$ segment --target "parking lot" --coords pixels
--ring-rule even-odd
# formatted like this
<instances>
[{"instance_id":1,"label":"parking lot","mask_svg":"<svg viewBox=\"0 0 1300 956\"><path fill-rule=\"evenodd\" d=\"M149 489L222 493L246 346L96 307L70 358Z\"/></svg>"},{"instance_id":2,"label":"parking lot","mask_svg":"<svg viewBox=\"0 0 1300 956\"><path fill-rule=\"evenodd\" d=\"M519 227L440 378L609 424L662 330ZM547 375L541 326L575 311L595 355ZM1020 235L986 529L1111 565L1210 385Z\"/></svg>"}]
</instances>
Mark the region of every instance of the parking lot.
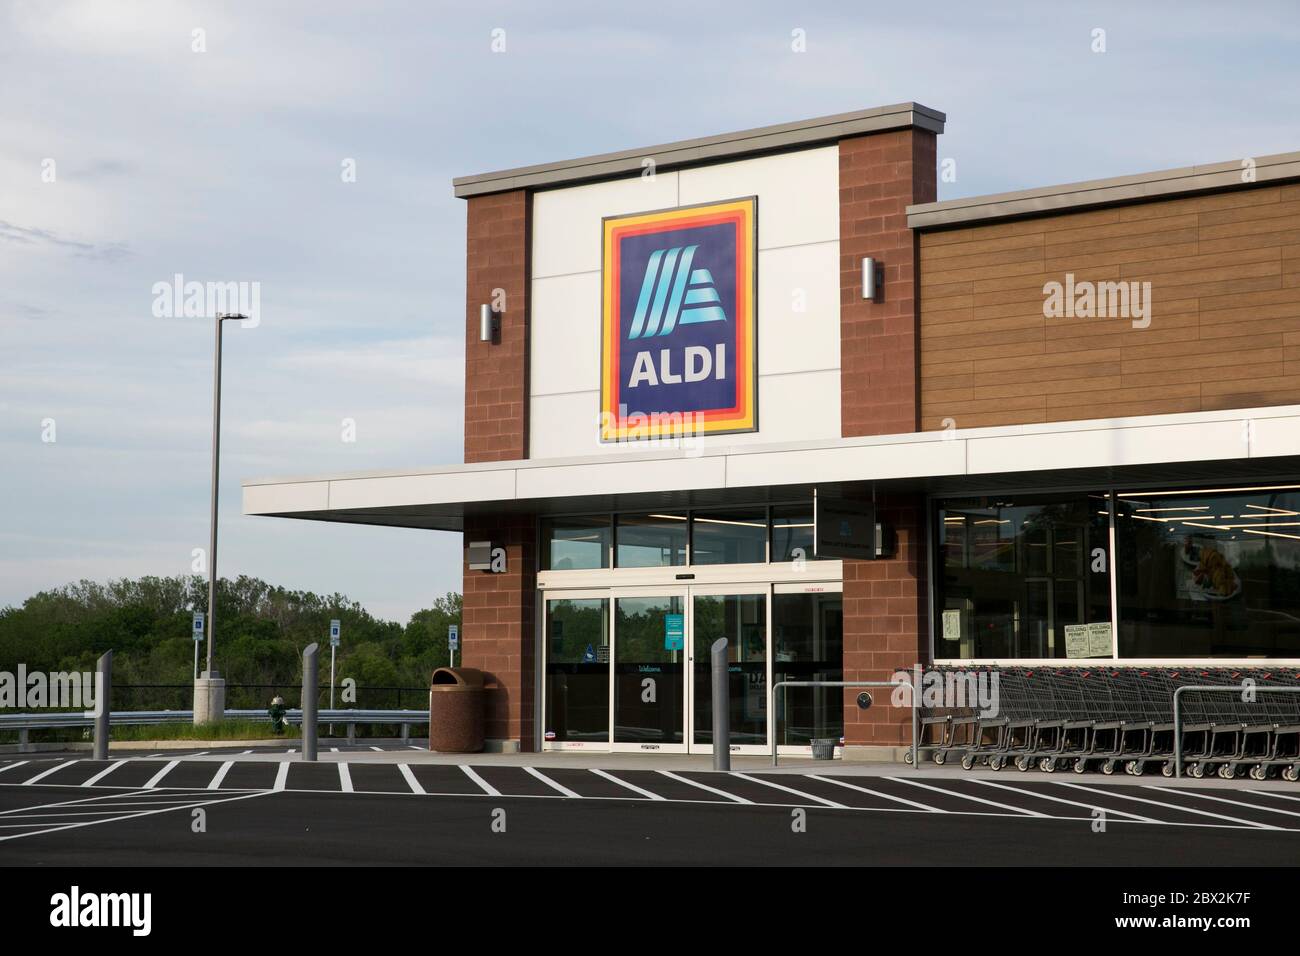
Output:
<instances>
[{"instance_id":1,"label":"parking lot","mask_svg":"<svg viewBox=\"0 0 1300 956\"><path fill-rule=\"evenodd\" d=\"M968 774L888 766L803 765L778 771L749 765L729 773L591 755L580 761L470 756L452 760L407 746L324 748L320 763L303 763L289 748L116 757L100 763L72 753L0 759L0 863L168 863L251 862L270 842L286 854L327 862L426 863L469 848L485 862L701 862L944 863L975 859L1005 863L1184 864L1292 862L1300 840L1300 790L1285 784L1172 783L1156 778L1105 779L1013 774ZM195 833L191 822L201 815L206 827Z\"/></svg>"}]
</instances>

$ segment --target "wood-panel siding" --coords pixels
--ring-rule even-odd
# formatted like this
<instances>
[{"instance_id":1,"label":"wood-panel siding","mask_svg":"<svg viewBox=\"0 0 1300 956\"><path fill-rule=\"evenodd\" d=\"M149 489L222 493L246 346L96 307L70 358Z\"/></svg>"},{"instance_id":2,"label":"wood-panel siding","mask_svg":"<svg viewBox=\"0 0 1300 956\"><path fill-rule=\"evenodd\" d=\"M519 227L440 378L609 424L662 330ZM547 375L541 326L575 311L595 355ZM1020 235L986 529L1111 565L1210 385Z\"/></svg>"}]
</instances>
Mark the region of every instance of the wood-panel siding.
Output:
<instances>
[{"instance_id":1,"label":"wood-panel siding","mask_svg":"<svg viewBox=\"0 0 1300 956\"><path fill-rule=\"evenodd\" d=\"M1300 403L1300 182L920 234L920 307L921 420L925 430L1130 416ZM1045 283L1064 282L1070 272L1076 281L1151 282L1148 328L1134 328L1130 318L1045 318Z\"/></svg>"}]
</instances>

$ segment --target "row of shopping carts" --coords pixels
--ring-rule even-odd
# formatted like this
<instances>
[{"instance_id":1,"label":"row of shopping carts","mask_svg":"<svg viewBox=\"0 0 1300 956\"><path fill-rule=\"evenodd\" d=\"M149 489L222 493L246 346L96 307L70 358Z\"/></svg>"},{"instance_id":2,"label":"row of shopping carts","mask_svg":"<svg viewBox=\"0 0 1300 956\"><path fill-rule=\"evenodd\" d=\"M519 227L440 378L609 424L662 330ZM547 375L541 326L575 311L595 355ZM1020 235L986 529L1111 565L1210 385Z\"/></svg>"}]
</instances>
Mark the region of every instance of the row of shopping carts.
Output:
<instances>
[{"instance_id":1,"label":"row of shopping carts","mask_svg":"<svg viewBox=\"0 0 1300 956\"><path fill-rule=\"evenodd\" d=\"M934 706L921 710L919 748L940 765L957 758L965 770L980 765L996 771L1011 764L1023 772L1035 766L1048 773L1067 768L1081 774L1094 769L1109 775L1120 769L1137 776L1157 768L1167 777L1175 773L1174 691L1183 686L1231 686L1240 690L1184 693L1180 699L1183 770L1196 779L1214 773L1228 780L1244 773L1259 781L1279 774L1288 781L1300 781L1300 693L1270 693L1262 688L1300 686L1300 669L1222 668L1192 669L1070 666L1051 668L1014 667L974 669L935 668L926 674L933 687L984 689L984 700L993 704L984 710L968 695L963 706ZM945 695L944 705L955 703Z\"/></svg>"}]
</instances>

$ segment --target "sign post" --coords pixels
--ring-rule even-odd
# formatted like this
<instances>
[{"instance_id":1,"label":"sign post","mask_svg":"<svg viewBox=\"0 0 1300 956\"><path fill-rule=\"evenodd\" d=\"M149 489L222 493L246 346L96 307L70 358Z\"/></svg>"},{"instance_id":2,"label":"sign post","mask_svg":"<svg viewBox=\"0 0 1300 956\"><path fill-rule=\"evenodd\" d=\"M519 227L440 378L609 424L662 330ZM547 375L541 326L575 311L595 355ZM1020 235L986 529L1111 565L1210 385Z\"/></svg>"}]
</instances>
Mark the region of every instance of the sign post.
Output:
<instances>
[{"instance_id":1,"label":"sign post","mask_svg":"<svg viewBox=\"0 0 1300 956\"><path fill-rule=\"evenodd\" d=\"M335 653L341 638L341 622L337 618L330 621L330 639L331 653L330 676L330 691L329 706L331 711L335 708ZM333 725L332 722L329 726L329 734L333 736Z\"/></svg>"},{"instance_id":2,"label":"sign post","mask_svg":"<svg viewBox=\"0 0 1300 956\"><path fill-rule=\"evenodd\" d=\"M205 628L205 616L203 612L194 612L192 623L192 635L194 643L194 679L197 680L199 675L198 665L199 657L199 646L203 639Z\"/></svg>"},{"instance_id":3,"label":"sign post","mask_svg":"<svg viewBox=\"0 0 1300 956\"><path fill-rule=\"evenodd\" d=\"M449 667L454 666L454 659L459 643L459 626L454 624L448 626L448 635Z\"/></svg>"}]
</instances>

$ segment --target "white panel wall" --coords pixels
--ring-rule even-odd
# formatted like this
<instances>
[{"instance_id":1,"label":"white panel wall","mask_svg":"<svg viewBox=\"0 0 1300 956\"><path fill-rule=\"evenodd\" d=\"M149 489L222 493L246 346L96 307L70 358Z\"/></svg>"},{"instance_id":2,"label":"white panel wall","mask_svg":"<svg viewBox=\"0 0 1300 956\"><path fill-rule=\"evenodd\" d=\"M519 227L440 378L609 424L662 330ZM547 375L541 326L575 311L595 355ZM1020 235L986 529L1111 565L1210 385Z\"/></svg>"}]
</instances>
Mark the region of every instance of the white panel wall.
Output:
<instances>
[{"instance_id":1,"label":"white panel wall","mask_svg":"<svg viewBox=\"0 0 1300 956\"><path fill-rule=\"evenodd\" d=\"M704 449L751 444L840 437L838 149L832 146L642 177L536 193L533 204L530 454L535 459L663 449L662 442L602 444L598 439L600 343L600 259L601 219L608 216L758 195L758 289L759 432L692 439L690 447Z\"/></svg>"}]
</instances>

